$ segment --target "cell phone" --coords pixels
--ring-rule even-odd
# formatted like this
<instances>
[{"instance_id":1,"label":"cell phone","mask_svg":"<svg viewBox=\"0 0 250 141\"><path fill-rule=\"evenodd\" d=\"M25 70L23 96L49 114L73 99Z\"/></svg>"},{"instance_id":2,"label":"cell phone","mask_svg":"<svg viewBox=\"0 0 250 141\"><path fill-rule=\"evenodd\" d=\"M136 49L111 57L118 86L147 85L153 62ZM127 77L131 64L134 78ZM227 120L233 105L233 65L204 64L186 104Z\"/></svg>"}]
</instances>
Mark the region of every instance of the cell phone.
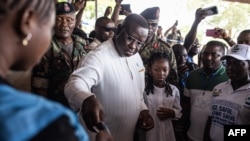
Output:
<instances>
[{"instance_id":1,"label":"cell phone","mask_svg":"<svg viewBox=\"0 0 250 141\"><path fill-rule=\"evenodd\" d=\"M213 38L218 38L220 35L217 30L213 29L207 29L206 32L206 36L215 37Z\"/></svg>"},{"instance_id":2,"label":"cell phone","mask_svg":"<svg viewBox=\"0 0 250 141\"><path fill-rule=\"evenodd\" d=\"M111 134L111 133L108 127L105 123L101 121L101 122L98 123L98 125L93 127L93 128L97 134L100 130L104 130L108 133Z\"/></svg>"},{"instance_id":3,"label":"cell phone","mask_svg":"<svg viewBox=\"0 0 250 141\"><path fill-rule=\"evenodd\" d=\"M175 25L176 26L178 26L178 20L176 20Z\"/></svg>"},{"instance_id":4,"label":"cell phone","mask_svg":"<svg viewBox=\"0 0 250 141\"><path fill-rule=\"evenodd\" d=\"M130 5L131 4L121 4L121 8L119 14L120 15L125 15L125 11L130 12L131 12Z\"/></svg>"},{"instance_id":5,"label":"cell phone","mask_svg":"<svg viewBox=\"0 0 250 141\"><path fill-rule=\"evenodd\" d=\"M209 16L218 14L218 10L217 6L213 6L205 8L202 9L205 14L206 12L206 16Z\"/></svg>"}]
</instances>

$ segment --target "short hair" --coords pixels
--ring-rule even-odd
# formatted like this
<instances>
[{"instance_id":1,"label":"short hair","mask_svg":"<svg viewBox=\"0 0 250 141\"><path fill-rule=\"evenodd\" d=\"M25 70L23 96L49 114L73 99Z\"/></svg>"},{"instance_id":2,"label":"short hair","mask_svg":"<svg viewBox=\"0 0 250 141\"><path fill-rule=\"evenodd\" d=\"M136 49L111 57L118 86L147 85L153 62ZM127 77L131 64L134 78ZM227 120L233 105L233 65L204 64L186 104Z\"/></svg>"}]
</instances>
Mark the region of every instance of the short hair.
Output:
<instances>
[{"instance_id":1,"label":"short hair","mask_svg":"<svg viewBox=\"0 0 250 141\"><path fill-rule=\"evenodd\" d=\"M222 55L225 55L226 53L227 46L223 43L219 41L213 40L211 41L210 41L206 44L206 48L208 46L216 46L220 47L221 51L222 51Z\"/></svg>"},{"instance_id":2,"label":"short hair","mask_svg":"<svg viewBox=\"0 0 250 141\"><path fill-rule=\"evenodd\" d=\"M131 26L134 26L136 24L140 26L141 27L149 29L147 28L149 28L148 23L145 18L144 19L141 15L137 14L129 14L124 20L122 24L125 28L127 28Z\"/></svg>"},{"instance_id":3,"label":"short hair","mask_svg":"<svg viewBox=\"0 0 250 141\"><path fill-rule=\"evenodd\" d=\"M112 22L113 22L110 18L102 16L103 17L100 17L96 20L95 25L95 27L102 26L102 25L105 21Z\"/></svg>"},{"instance_id":4,"label":"short hair","mask_svg":"<svg viewBox=\"0 0 250 141\"><path fill-rule=\"evenodd\" d=\"M250 34L250 29L247 29L240 32L240 34L241 34L245 33Z\"/></svg>"},{"instance_id":5,"label":"short hair","mask_svg":"<svg viewBox=\"0 0 250 141\"><path fill-rule=\"evenodd\" d=\"M185 50L187 49L182 45L180 44L174 44L172 47L173 51L176 56L177 53L178 55L180 51Z\"/></svg>"}]
</instances>

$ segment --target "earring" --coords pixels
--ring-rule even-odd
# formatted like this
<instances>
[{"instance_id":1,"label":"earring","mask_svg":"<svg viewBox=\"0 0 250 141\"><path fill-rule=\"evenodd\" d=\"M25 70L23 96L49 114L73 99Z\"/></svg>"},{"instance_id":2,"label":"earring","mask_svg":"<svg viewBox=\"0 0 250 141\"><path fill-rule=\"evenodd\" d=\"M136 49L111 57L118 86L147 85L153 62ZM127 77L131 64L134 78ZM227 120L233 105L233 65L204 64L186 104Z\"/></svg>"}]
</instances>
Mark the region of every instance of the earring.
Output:
<instances>
[{"instance_id":1,"label":"earring","mask_svg":"<svg viewBox=\"0 0 250 141\"><path fill-rule=\"evenodd\" d=\"M30 33L27 34L27 35L22 41L23 46L27 46L28 45L28 41L32 38L32 34Z\"/></svg>"}]
</instances>

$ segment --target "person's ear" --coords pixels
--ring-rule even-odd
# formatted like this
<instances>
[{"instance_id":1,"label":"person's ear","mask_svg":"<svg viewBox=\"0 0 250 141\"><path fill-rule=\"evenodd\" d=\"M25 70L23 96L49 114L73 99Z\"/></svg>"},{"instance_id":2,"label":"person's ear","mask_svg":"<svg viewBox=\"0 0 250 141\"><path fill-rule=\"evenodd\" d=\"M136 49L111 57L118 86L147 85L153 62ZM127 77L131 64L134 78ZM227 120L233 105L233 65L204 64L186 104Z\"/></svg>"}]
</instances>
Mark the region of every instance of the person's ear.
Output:
<instances>
[{"instance_id":1,"label":"person's ear","mask_svg":"<svg viewBox=\"0 0 250 141\"><path fill-rule=\"evenodd\" d=\"M30 8L27 8L23 13L21 16L21 21L19 27L22 37L23 38L25 38L28 34L32 34L32 29L35 25L36 24L35 21L35 17L36 19L34 12L34 10Z\"/></svg>"}]
</instances>

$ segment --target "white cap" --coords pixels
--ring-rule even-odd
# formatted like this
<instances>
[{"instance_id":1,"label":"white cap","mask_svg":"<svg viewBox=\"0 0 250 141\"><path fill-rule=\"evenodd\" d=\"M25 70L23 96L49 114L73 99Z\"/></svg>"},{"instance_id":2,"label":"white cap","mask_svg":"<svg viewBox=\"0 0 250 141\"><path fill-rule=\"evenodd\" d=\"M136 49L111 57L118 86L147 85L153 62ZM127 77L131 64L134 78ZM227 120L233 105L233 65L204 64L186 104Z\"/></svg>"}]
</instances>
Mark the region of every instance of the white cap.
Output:
<instances>
[{"instance_id":1,"label":"white cap","mask_svg":"<svg viewBox=\"0 0 250 141\"><path fill-rule=\"evenodd\" d=\"M225 55L220 59L222 60L227 59L225 58L229 56L234 58L238 60L250 60L250 46L245 44L238 44L236 45L231 48L230 49L227 55Z\"/></svg>"}]
</instances>

